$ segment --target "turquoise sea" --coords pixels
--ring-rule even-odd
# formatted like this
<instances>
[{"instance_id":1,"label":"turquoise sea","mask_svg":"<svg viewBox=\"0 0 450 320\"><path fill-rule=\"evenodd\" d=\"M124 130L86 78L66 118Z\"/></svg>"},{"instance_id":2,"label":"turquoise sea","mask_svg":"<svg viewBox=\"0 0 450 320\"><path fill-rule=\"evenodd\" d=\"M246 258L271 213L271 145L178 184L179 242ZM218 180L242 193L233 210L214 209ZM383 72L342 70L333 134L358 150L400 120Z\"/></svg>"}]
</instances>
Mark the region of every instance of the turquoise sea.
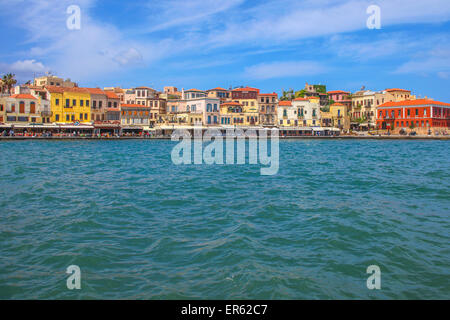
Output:
<instances>
[{"instance_id":1,"label":"turquoise sea","mask_svg":"<svg viewBox=\"0 0 450 320\"><path fill-rule=\"evenodd\" d=\"M280 167L277 176L260 176L260 165L173 165L169 154L176 143L169 141L22 141L0 142L0 299L343 299L450 299L450 141L423 141L337 140L300 140L280 142ZM381 270L381 290L369 290L366 285L368 265L378 265ZM68 290L66 268L77 264L81 269L81 290Z\"/></svg>"}]
</instances>

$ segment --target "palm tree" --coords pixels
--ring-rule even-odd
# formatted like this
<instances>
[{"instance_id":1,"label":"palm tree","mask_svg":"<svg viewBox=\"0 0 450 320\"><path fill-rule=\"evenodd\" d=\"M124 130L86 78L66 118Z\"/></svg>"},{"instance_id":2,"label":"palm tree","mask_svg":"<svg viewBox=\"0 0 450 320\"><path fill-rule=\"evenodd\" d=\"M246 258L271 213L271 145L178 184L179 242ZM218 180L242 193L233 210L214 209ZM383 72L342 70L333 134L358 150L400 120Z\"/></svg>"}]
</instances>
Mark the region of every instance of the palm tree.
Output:
<instances>
[{"instance_id":1,"label":"palm tree","mask_svg":"<svg viewBox=\"0 0 450 320\"><path fill-rule=\"evenodd\" d=\"M11 73L7 73L9 74L4 75L2 80L4 84L4 88L5 86L8 90L9 95L11 92L12 87L17 83L17 80L15 79L15 75Z\"/></svg>"}]
</instances>

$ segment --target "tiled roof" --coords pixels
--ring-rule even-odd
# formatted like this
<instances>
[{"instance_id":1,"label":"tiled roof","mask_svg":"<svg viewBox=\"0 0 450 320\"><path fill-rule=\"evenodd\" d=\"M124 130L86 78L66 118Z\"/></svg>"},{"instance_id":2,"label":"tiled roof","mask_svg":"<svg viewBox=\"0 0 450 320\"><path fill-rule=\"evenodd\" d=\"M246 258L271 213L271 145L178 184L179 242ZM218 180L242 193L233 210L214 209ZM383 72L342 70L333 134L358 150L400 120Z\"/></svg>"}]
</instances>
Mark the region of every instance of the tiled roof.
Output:
<instances>
[{"instance_id":1,"label":"tiled roof","mask_svg":"<svg viewBox=\"0 0 450 320\"><path fill-rule=\"evenodd\" d=\"M260 96L278 96L277 93L262 93L260 94L258 95Z\"/></svg>"},{"instance_id":2,"label":"tiled roof","mask_svg":"<svg viewBox=\"0 0 450 320\"><path fill-rule=\"evenodd\" d=\"M335 103L330 106L346 106L340 103Z\"/></svg>"},{"instance_id":3,"label":"tiled roof","mask_svg":"<svg viewBox=\"0 0 450 320\"><path fill-rule=\"evenodd\" d=\"M299 98L294 99L294 101L309 101L309 98L303 98L299 97Z\"/></svg>"},{"instance_id":4,"label":"tiled roof","mask_svg":"<svg viewBox=\"0 0 450 320\"><path fill-rule=\"evenodd\" d=\"M280 101L279 104L279 106L291 106L292 104L292 102L290 101Z\"/></svg>"},{"instance_id":5,"label":"tiled roof","mask_svg":"<svg viewBox=\"0 0 450 320\"><path fill-rule=\"evenodd\" d=\"M393 107L410 106L429 105L433 105L450 106L450 104L438 101L427 99L419 99L415 100L408 100L396 102L387 102L379 106L380 107Z\"/></svg>"},{"instance_id":6,"label":"tiled roof","mask_svg":"<svg viewBox=\"0 0 450 320\"><path fill-rule=\"evenodd\" d=\"M197 89L194 88L194 89L185 90L185 92L192 92L190 91L199 92L204 92L204 91Z\"/></svg>"},{"instance_id":7,"label":"tiled roof","mask_svg":"<svg viewBox=\"0 0 450 320\"><path fill-rule=\"evenodd\" d=\"M83 93L89 93L89 91L85 88L75 87L69 88L65 87L47 86L46 85L47 90L52 93L62 93L66 92Z\"/></svg>"},{"instance_id":8,"label":"tiled roof","mask_svg":"<svg viewBox=\"0 0 450 320\"><path fill-rule=\"evenodd\" d=\"M237 102L232 101L230 102L225 102L220 105L236 106L241 106L243 105Z\"/></svg>"},{"instance_id":9,"label":"tiled roof","mask_svg":"<svg viewBox=\"0 0 450 320\"><path fill-rule=\"evenodd\" d=\"M11 95L10 98L19 99L31 99L36 100L38 99L33 96L29 94L17 94L15 95Z\"/></svg>"},{"instance_id":10,"label":"tiled roof","mask_svg":"<svg viewBox=\"0 0 450 320\"><path fill-rule=\"evenodd\" d=\"M259 93L260 90L256 88L246 87L244 88L238 88L231 90L234 91L257 91Z\"/></svg>"},{"instance_id":11,"label":"tiled roof","mask_svg":"<svg viewBox=\"0 0 450 320\"><path fill-rule=\"evenodd\" d=\"M226 91L228 90L220 87L215 87L217 88L206 90L209 91Z\"/></svg>"},{"instance_id":12,"label":"tiled roof","mask_svg":"<svg viewBox=\"0 0 450 320\"><path fill-rule=\"evenodd\" d=\"M387 92L394 92L398 91L403 92L412 92L409 90L395 88L391 88L393 89L386 89Z\"/></svg>"},{"instance_id":13,"label":"tiled roof","mask_svg":"<svg viewBox=\"0 0 450 320\"><path fill-rule=\"evenodd\" d=\"M105 93L102 89L96 88L84 88L91 94L105 95Z\"/></svg>"},{"instance_id":14,"label":"tiled roof","mask_svg":"<svg viewBox=\"0 0 450 320\"><path fill-rule=\"evenodd\" d=\"M344 91L340 90L336 90L334 91L328 91L328 94L349 94L349 92Z\"/></svg>"},{"instance_id":15,"label":"tiled roof","mask_svg":"<svg viewBox=\"0 0 450 320\"><path fill-rule=\"evenodd\" d=\"M120 99L117 95L116 93L109 91L105 91L106 96L110 99Z\"/></svg>"},{"instance_id":16,"label":"tiled roof","mask_svg":"<svg viewBox=\"0 0 450 320\"><path fill-rule=\"evenodd\" d=\"M121 107L124 108L124 107L127 108L138 108L136 107L143 108L151 108L148 106L137 104L122 104Z\"/></svg>"}]
</instances>

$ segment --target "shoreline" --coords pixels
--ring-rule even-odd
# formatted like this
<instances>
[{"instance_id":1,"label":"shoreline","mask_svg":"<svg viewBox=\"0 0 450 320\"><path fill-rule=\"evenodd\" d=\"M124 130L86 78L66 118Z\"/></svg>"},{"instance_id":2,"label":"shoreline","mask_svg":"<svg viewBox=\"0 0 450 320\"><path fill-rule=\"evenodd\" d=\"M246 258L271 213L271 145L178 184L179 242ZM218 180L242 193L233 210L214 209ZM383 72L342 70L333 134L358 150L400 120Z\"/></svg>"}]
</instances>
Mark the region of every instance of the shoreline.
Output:
<instances>
[{"instance_id":1,"label":"shoreline","mask_svg":"<svg viewBox=\"0 0 450 320\"><path fill-rule=\"evenodd\" d=\"M450 136L293 136L289 137L279 137L279 140L303 140L307 139L320 140L324 139L325 140L450 140ZM108 141L115 140L171 140L171 137L100 137L102 138L94 137L24 137L20 136L10 137L4 137L0 136L0 141L13 141L36 140L86 140L93 141L91 140L99 141L104 140ZM268 137L266 138L270 140L272 138Z\"/></svg>"}]
</instances>

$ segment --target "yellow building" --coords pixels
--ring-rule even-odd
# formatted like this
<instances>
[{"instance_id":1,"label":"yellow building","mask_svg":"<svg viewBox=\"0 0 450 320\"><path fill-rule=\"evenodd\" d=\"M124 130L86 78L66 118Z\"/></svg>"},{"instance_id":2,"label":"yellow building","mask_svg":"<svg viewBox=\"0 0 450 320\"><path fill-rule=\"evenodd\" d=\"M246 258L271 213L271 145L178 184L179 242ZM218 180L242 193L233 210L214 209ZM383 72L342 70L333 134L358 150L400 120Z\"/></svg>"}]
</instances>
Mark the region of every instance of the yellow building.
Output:
<instances>
[{"instance_id":1,"label":"yellow building","mask_svg":"<svg viewBox=\"0 0 450 320\"><path fill-rule=\"evenodd\" d=\"M242 110L244 114L243 125L250 126L259 125L260 121L259 117L259 113L258 96L261 90L254 88L247 87L243 88L237 88L231 91L231 97L232 101L236 102L242 105Z\"/></svg>"},{"instance_id":2,"label":"yellow building","mask_svg":"<svg viewBox=\"0 0 450 320\"><path fill-rule=\"evenodd\" d=\"M330 111L332 118L332 123L333 127L338 128L344 131L348 131L350 128L350 118L348 112L348 107L345 105L338 103L334 104L330 106Z\"/></svg>"},{"instance_id":3,"label":"yellow building","mask_svg":"<svg viewBox=\"0 0 450 320\"><path fill-rule=\"evenodd\" d=\"M220 105L220 119L219 121L221 125L245 126L247 125L245 119L247 115L243 112L243 108L241 104L237 102L225 102Z\"/></svg>"},{"instance_id":4,"label":"yellow building","mask_svg":"<svg viewBox=\"0 0 450 320\"><path fill-rule=\"evenodd\" d=\"M91 123L91 107L90 109L91 95L85 88L80 88L76 87L70 88L54 87L50 86L46 87L50 95L50 99L52 115L51 121L55 123Z\"/></svg>"}]
</instances>

